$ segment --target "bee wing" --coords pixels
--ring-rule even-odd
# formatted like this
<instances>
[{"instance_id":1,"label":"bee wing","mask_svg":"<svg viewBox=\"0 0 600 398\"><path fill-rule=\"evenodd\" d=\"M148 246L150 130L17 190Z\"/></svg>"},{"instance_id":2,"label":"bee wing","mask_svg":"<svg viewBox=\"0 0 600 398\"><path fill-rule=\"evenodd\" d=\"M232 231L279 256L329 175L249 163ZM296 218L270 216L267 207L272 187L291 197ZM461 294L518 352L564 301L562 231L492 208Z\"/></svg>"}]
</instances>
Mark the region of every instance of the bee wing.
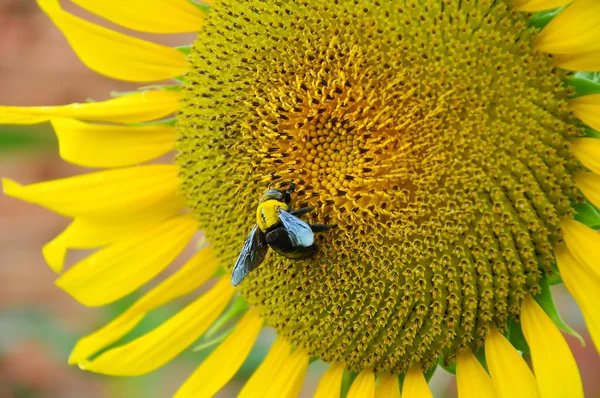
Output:
<instances>
[{"instance_id":1,"label":"bee wing","mask_svg":"<svg viewBox=\"0 0 600 398\"><path fill-rule=\"evenodd\" d=\"M310 247L314 242L314 235L309 225L305 222L297 217L282 209L279 210L279 218L293 245L297 247Z\"/></svg>"},{"instance_id":2,"label":"bee wing","mask_svg":"<svg viewBox=\"0 0 600 398\"><path fill-rule=\"evenodd\" d=\"M239 285L247 275L251 271L258 267L263 261L267 253L268 247L264 233L259 229L258 225L255 225L246 240L239 256L233 268L231 282L233 286Z\"/></svg>"}]
</instances>

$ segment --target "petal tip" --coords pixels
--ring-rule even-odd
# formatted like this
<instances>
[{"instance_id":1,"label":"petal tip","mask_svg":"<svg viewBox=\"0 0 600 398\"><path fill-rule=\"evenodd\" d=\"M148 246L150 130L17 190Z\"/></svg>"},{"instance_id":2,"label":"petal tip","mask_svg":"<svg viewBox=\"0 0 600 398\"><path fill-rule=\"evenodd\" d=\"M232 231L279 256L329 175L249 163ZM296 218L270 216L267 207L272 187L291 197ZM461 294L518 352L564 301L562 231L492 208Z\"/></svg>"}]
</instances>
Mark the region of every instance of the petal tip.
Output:
<instances>
[{"instance_id":1,"label":"petal tip","mask_svg":"<svg viewBox=\"0 0 600 398\"><path fill-rule=\"evenodd\" d=\"M88 370L88 368L90 363L91 362L87 360L83 360L76 363L81 370Z\"/></svg>"},{"instance_id":2,"label":"petal tip","mask_svg":"<svg viewBox=\"0 0 600 398\"><path fill-rule=\"evenodd\" d=\"M82 294L82 292L73 287L73 282L63 277L69 275L68 271L61 276L55 281L55 285L64 291L72 297L79 303L87 307L98 307L109 303L103 302L95 301L88 295Z\"/></svg>"},{"instance_id":3,"label":"petal tip","mask_svg":"<svg viewBox=\"0 0 600 398\"><path fill-rule=\"evenodd\" d=\"M12 180L7 178L2 178L1 181L2 190L5 195L8 196L15 198L19 198L21 196L20 194L24 186L20 184L15 181Z\"/></svg>"},{"instance_id":4,"label":"petal tip","mask_svg":"<svg viewBox=\"0 0 600 398\"><path fill-rule=\"evenodd\" d=\"M78 352L78 345L77 343L71 352L68 359L68 364L72 366L77 365L84 362L84 361L77 352Z\"/></svg>"},{"instance_id":5,"label":"petal tip","mask_svg":"<svg viewBox=\"0 0 600 398\"><path fill-rule=\"evenodd\" d=\"M46 262L52 270L56 273L60 273L63 267L67 251L66 247L58 242L58 239L55 239L45 244L42 248L42 254Z\"/></svg>"}]
</instances>

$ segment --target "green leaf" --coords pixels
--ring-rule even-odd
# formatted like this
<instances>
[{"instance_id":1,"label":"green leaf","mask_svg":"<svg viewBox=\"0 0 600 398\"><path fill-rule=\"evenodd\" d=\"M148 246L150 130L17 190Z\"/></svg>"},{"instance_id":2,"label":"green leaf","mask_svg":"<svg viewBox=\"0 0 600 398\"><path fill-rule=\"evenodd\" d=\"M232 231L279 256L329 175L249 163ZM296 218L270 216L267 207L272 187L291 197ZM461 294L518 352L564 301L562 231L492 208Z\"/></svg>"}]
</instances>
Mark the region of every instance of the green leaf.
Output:
<instances>
[{"instance_id":1,"label":"green leaf","mask_svg":"<svg viewBox=\"0 0 600 398\"><path fill-rule=\"evenodd\" d=\"M437 364L436 366L433 367L423 374L426 380L428 384L429 382L437 370L438 368Z\"/></svg>"},{"instance_id":2,"label":"green leaf","mask_svg":"<svg viewBox=\"0 0 600 398\"><path fill-rule=\"evenodd\" d=\"M172 117L170 118L154 121L145 122L133 123L129 124L132 126L139 126L158 125L162 125L175 126L176 122L176 118Z\"/></svg>"},{"instance_id":3,"label":"green leaf","mask_svg":"<svg viewBox=\"0 0 600 398\"><path fill-rule=\"evenodd\" d=\"M572 206L576 212L575 219L580 222L587 226L594 228L600 226L600 215L594 206L587 202L583 203L577 203Z\"/></svg>"},{"instance_id":4,"label":"green leaf","mask_svg":"<svg viewBox=\"0 0 600 398\"><path fill-rule=\"evenodd\" d=\"M176 50L186 55L189 55L191 51L192 47L191 45L183 45L185 46L181 46L175 47Z\"/></svg>"},{"instance_id":5,"label":"green leaf","mask_svg":"<svg viewBox=\"0 0 600 398\"><path fill-rule=\"evenodd\" d=\"M543 29L550 21L564 9L564 7L560 7L555 9L536 13L530 18L529 23L530 26L535 27L539 29Z\"/></svg>"},{"instance_id":6,"label":"green leaf","mask_svg":"<svg viewBox=\"0 0 600 398\"><path fill-rule=\"evenodd\" d=\"M229 330L224 332L219 335L201 342L201 343L192 348L192 351L195 352L204 351L210 349L224 341L233 331L234 329L233 328Z\"/></svg>"},{"instance_id":7,"label":"green leaf","mask_svg":"<svg viewBox=\"0 0 600 398\"><path fill-rule=\"evenodd\" d=\"M552 286L556 285L563 284L562 278L557 268L556 264L552 264L553 269L555 270L554 274L546 276L549 285Z\"/></svg>"},{"instance_id":8,"label":"green leaf","mask_svg":"<svg viewBox=\"0 0 600 398\"><path fill-rule=\"evenodd\" d=\"M576 72L574 76L578 78L580 78L590 80L597 83L600 83L600 72Z\"/></svg>"},{"instance_id":9,"label":"green leaf","mask_svg":"<svg viewBox=\"0 0 600 398\"><path fill-rule=\"evenodd\" d=\"M545 275L540 282L541 291L538 295L534 297L537 303L543 308L546 313L552 320L559 329L577 338L583 346L585 346L585 342L581 335L571 328L561 317L555 305L551 291L550 285Z\"/></svg>"},{"instance_id":10,"label":"green leaf","mask_svg":"<svg viewBox=\"0 0 600 398\"><path fill-rule=\"evenodd\" d=\"M592 129L586 126L584 128L585 134L586 132L585 138L600 138L600 133L599 133Z\"/></svg>"},{"instance_id":11,"label":"green leaf","mask_svg":"<svg viewBox=\"0 0 600 398\"><path fill-rule=\"evenodd\" d=\"M520 351L524 354L529 354L529 347L524 335L522 331L521 324L517 322L513 319L511 319L509 327L510 327L510 334L509 341L516 349Z\"/></svg>"},{"instance_id":12,"label":"green leaf","mask_svg":"<svg viewBox=\"0 0 600 398\"><path fill-rule=\"evenodd\" d=\"M201 3L202 2L197 2L193 0L189 0L192 4L199 8L202 12L207 13L210 11L211 7L210 5Z\"/></svg>"},{"instance_id":13,"label":"green leaf","mask_svg":"<svg viewBox=\"0 0 600 398\"><path fill-rule=\"evenodd\" d=\"M438 362L438 366L439 366L447 372L454 375L456 374L456 362L451 363L448 367L444 367L443 364L443 358L439 358L441 359Z\"/></svg>"},{"instance_id":14,"label":"green leaf","mask_svg":"<svg viewBox=\"0 0 600 398\"><path fill-rule=\"evenodd\" d=\"M485 356L485 350L483 345L476 353L475 351L475 356L478 360L484 369L489 373L489 368L488 370L487 362Z\"/></svg>"},{"instance_id":15,"label":"green leaf","mask_svg":"<svg viewBox=\"0 0 600 398\"><path fill-rule=\"evenodd\" d=\"M580 77L578 78L576 74L573 78L565 79L564 83L569 86L575 89L574 97L577 97L592 94L600 94L600 83L595 81Z\"/></svg>"},{"instance_id":16,"label":"green leaf","mask_svg":"<svg viewBox=\"0 0 600 398\"><path fill-rule=\"evenodd\" d=\"M358 374L357 372L348 371L344 371L344 373L342 379L342 383L341 387L340 398L346 398L351 386L356 378L357 378Z\"/></svg>"},{"instance_id":17,"label":"green leaf","mask_svg":"<svg viewBox=\"0 0 600 398\"><path fill-rule=\"evenodd\" d=\"M118 91L114 90L110 92L111 97L121 97L139 93L144 91L151 90L177 91L181 89L181 86L178 84L174 84L172 85L151 85L140 87L136 90L130 91Z\"/></svg>"},{"instance_id":18,"label":"green leaf","mask_svg":"<svg viewBox=\"0 0 600 398\"><path fill-rule=\"evenodd\" d=\"M222 314L220 318L215 321L212 325L205 333L203 337L205 339L211 339L222 330L231 321L236 317L241 314L246 312L249 306L245 300L242 296L238 295L234 300L232 305Z\"/></svg>"}]
</instances>

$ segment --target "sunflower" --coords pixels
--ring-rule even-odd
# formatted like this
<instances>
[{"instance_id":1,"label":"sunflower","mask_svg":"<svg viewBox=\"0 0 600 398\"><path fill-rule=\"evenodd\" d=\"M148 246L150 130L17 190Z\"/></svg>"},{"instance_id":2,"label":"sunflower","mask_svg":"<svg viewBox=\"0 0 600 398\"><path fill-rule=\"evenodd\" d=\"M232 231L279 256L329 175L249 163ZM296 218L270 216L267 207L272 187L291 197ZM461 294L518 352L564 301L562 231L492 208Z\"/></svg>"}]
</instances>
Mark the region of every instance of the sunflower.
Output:
<instances>
[{"instance_id":1,"label":"sunflower","mask_svg":"<svg viewBox=\"0 0 600 398\"><path fill-rule=\"evenodd\" d=\"M94 71L120 80L155 84L105 101L49 107L0 107L1 123L53 123L63 160L85 167L107 169L73 177L24 186L4 178L4 194L46 207L74 221L42 250L51 269L61 274L68 249L98 249L58 277L56 284L86 306L105 306L141 288L168 267L201 229L207 240L181 268L152 288L119 317L77 342L68 362L91 372L124 376L146 374L165 364L205 335L218 335L218 345L176 393L176 397L212 397L236 374L264 326L272 327L278 335L266 357L241 391L240 397L296 397L309 364L318 359L330 364L318 385L316 397L339 397L344 386L348 397L429 397L428 379L438 367L456 374L459 397L584 397L578 368L562 332L577 334L563 322L554 305L550 286L563 282L579 304L596 348L600 348L600 237L594 228L600 226L600 133L600 83L595 70L600 70L600 3L596 0L408 0L404 2L355 0L221 0L200 5L186 0L72 0L81 7L126 28L153 33L199 32L192 46L173 49L112 31L65 12L57 0L38 0L39 5L61 30L83 62ZM229 275L247 235L255 224L258 200L267 187L284 189L292 180L298 186L291 205L315 208L304 219L336 226L316 236L319 252L310 259L294 262L274 252L235 289ZM152 310L189 293L214 278L211 288L157 328L127 343L114 346ZM143 164L175 151L174 164Z\"/></svg>"}]
</instances>

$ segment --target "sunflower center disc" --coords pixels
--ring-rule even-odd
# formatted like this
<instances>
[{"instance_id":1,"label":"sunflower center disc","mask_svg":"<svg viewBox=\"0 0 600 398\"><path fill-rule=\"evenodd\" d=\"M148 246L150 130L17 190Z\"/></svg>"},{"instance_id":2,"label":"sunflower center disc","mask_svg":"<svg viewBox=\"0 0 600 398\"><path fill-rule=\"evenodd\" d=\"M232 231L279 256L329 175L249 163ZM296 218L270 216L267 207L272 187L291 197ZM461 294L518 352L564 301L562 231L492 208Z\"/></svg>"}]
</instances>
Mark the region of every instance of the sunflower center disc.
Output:
<instances>
[{"instance_id":1,"label":"sunflower center disc","mask_svg":"<svg viewBox=\"0 0 600 398\"><path fill-rule=\"evenodd\" d=\"M292 207L316 206L306 221L333 224L338 227L315 236L321 251L310 260L292 261L270 251L265 262L240 285L241 293L281 335L327 362L344 362L350 370L369 368L400 373L416 362L427 370L442 356L450 363L458 352L477 350L490 326L504 330L510 317L518 317L523 296L538 289L541 273L552 274L553 246L560 240L559 219L571 211L569 198L579 198L571 176L580 167L568 150L567 136L580 134L570 116L559 70L552 68L550 58L533 49L534 31L526 26L526 18L501 1L410 1L290 1L217 1L189 57L192 67L185 84L183 107L178 119L179 138L177 161L182 179L182 191L226 268L230 271L254 223L258 199L269 186L285 188L291 180L297 184Z\"/></svg>"}]
</instances>

